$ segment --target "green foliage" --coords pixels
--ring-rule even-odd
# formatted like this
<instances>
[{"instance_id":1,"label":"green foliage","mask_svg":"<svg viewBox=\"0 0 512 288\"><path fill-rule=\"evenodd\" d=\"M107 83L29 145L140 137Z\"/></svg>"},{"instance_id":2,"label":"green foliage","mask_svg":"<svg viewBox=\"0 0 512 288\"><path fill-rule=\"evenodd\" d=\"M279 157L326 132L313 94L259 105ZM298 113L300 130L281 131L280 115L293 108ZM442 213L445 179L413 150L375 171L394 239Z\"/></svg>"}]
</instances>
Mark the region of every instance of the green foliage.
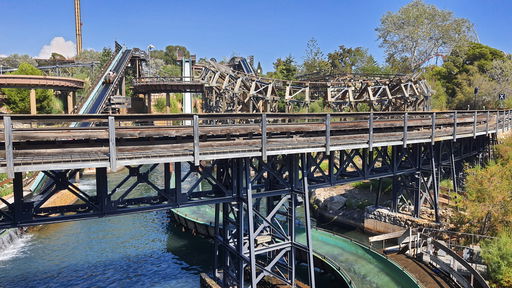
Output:
<instances>
[{"instance_id":1,"label":"green foliage","mask_svg":"<svg viewBox=\"0 0 512 288\"><path fill-rule=\"evenodd\" d=\"M465 193L457 196L454 200L461 212L454 217L455 223L463 230L468 232L486 235L495 235L503 229L512 225L512 192L509 187L512 187L512 162L502 162L500 163L491 163L484 168L479 166L472 168L466 170L467 176L465 182Z\"/></svg>"},{"instance_id":2,"label":"green foliage","mask_svg":"<svg viewBox=\"0 0 512 288\"><path fill-rule=\"evenodd\" d=\"M490 278L492 283L492 287L512 287L512 230L509 229L501 232L496 236L498 238L482 242L482 250L481 255L487 265Z\"/></svg>"},{"instance_id":3,"label":"green foliage","mask_svg":"<svg viewBox=\"0 0 512 288\"><path fill-rule=\"evenodd\" d=\"M167 77L174 77L181 76L181 67L177 65L171 65L167 64L160 67L160 69L156 72L158 76Z\"/></svg>"},{"instance_id":4,"label":"green foliage","mask_svg":"<svg viewBox=\"0 0 512 288\"><path fill-rule=\"evenodd\" d=\"M104 47L102 51L99 58L100 66L100 67L104 67L106 63L110 62L113 56L113 52L112 49Z\"/></svg>"},{"instance_id":5,"label":"green foliage","mask_svg":"<svg viewBox=\"0 0 512 288\"><path fill-rule=\"evenodd\" d=\"M447 189L453 190L453 183L451 179L444 179L440 181L439 187Z\"/></svg>"},{"instance_id":6,"label":"green foliage","mask_svg":"<svg viewBox=\"0 0 512 288\"><path fill-rule=\"evenodd\" d=\"M7 67L14 68L18 67L21 63L27 63L33 66L37 66L37 63L31 56L27 55L12 54L4 58L0 58L0 65Z\"/></svg>"},{"instance_id":7,"label":"green foliage","mask_svg":"<svg viewBox=\"0 0 512 288\"><path fill-rule=\"evenodd\" d=\"M178 60L178 55L183 56L186 58L190 57L190 53L186 47L179 45L167 45L164 50L154 50L150 51L151 57L151 58L155 59L159 59L163 61L165 66L166 65L177 65Z\"/></svg>"},{"instance_id":8,"label":"green foliage","mask_svg":"<svg viewBox=\"0 0 512 288\"><path fill-rule=\"evenodd\" d=\"M367 190L377 191L379 187L379 180L377 179L371 179L373 180L365 181L360 181L352 183L353 187L358 189ZM383 193L387 193L391 191L392 189L392 179L390 178L383 178L382 181L382 191Z\"/></svg>"},{"instance_id":9,"label":"green foliage","mask_svg":"<svg viewBox=\"0 0 512 288\"><path fill-rule=\"evenodd\" d=\"M380 25L376 30L381 41L380 47L385 48L388 58L390 64L398 64L399 71L404 73L417 71L424 63L440 51L450 50L457 45L463 43L468 39L472 39L471 34L473 26L468 19L454 17L452 12L438 9L436 6L426 4L420 0L415 0L402 7L397 13L388 12L382 17ZM400 64L406 63L405 67Z\"/></svg>"},{"instance_id":10,"label":"green foliage","mask_svg":"<svg viewBox=\"0 0 512 288\"><path fill-rule=\"evenodd\" d=\"M432 96L432 110L438 110L440 111L448 109L448 96L442 81L437 78L438 71L444 69L441 67L430 67L423 75L428 82L434 92Z\"/></svg>"},{"instance_id":11,"label":"green foliage","mask_svg":"<svg viewBox=\"0 0 512 288\"><path fill-rule=\"evenodd\" d=\"M291 56L287 56L283 61L280 57L273 63L275 72L272 72L268 73L268 76L273 78L287 80L291 80L295 79L298 69L292 56L290 55Z\"/></svg>"},{"instance_id":12,"label":"green foliage","mask_svg":"<svg viewBox=\"0 0 512 288\"><path fill-rule=\"evenodd\" d=\"M182 93L178 93L174 94L170 94L170 106L169 113L182 113L182 104L181 104L183 97ZM154 107L157 112L163 113L167 113L166 104L166 98L162 97L158 98L157 97L156 103L155 101Z\"/></svg>"},{"instance_id":13,"label":"green foliage","mask_svg":"<svg viewBox=\"0 0 512 288\"><path fill-rule=\"evenodd\" d=\"M154 105L154 107L156 111L161 113L166 112L166 99L162 97L159 97Z\"/></svg>"},{"instance_id":14,"label":"green foliage","mask_svg":"<svg viewBox=\"0 0 512 288\"><path fill-rule=\"evenodd\" d=\"M178 57L178 55L188 58L190 57L190 53L186 47L179 45L167 45L165 49L164 57L163 61L164 60L166 64L176 64Z\"/></svg>"},{"instance_id":15,"label":"green foliage","mask_svg":"<svg viewBox=\"0 0 512 288\"><path fill-rule=\"evenodd\" d=\"M358 106L358 112L369 112L371 110L369 105L366 103L360 103Z\"/></svg>"},{"instance_id":16,"label":"green foliage","mask_svg":"<svg viewBox=\"0 0 512 288\"><path fill-rule=\"evenodd\" d=\"M351 48L341 45L338 50L335 51L328 54L328 62L330 66L330 72L335 74L348 73L348 74L356 72L357 73L376 74L381 72L381 70L375 59L368 53L368 49L361 47Z\"/></svg>"},{"instance_id":17,"label":"green foliage","mask_svg":"<svg viewBox=\"0 0 512 288\"><path fill-rule=\"evenodd\" d=\"M325 60L324 55L317 43L316 39L312 38L307 42L306 53L305 59L303 65L303 73L306 74L316 73L320 73L324 74L329 72L329 63Z\"/></svg>"},{"instance_id":18,"label":"green foliage","mask_svg":"<svg viewBox=\"0 0 512 288\"><path fill-rule=\"evenodd\" d=\"M324 108L323 99L320 99L315 101L311 103L310 102L309 108L309 112L311 113L315 113L324 112Z\"/></svg>"},{"instance_id":19,"label":"green foliage","mask_svg":"<svg viewBox=\"0 0 512 288\"><path fill-rule=\"evenodd\" d=\"M29 89L24 89L7 88L1 90L6 96L6 103L12 113L21 114L25 114L30 113L29 99L30 91ZM62 105L53 95L52 90L36 89L36 100L38 113L49 114L62 112ZM21 63L19 66L17 71L10 73L16 75L43 75L42 71L39 70L28 63Z\"/></svg>"},{"instance_id":20,"label":"green foliage","mask_svg":"<svg viewBox=\"0 0 512 288\"><path fill-rule=\"evenodd\" d=\"M468 45L456 47L446 59L441 67L430 67L424 75L427 79L435 91L433 102L435 108L440 110L446 108L456 109L479 108L495 108L502 104L498 100L498 94L503 93L508 94L512 94L512 62L504 52L479 43L469 43ZM475 98L474 91L475 87L479 87L479 92ZM508 100L503 104L512 106L512 101Z\"/></svg>"},{"instance_id":21,"label":"green foliage","mask_svg":"<svg viewBox=\"0 0 512 288\"><path fill-rule=\"evenodd\" d=\"M186 47L178 45L169 45L163 50L154 50L150 51L151 57L150 63L151 69L155 75L163 77L172 77L181 76L182 73L180 64L178 61L178 55L186 57L190 57L190 53Z\"/></svg>"}]
</instances>

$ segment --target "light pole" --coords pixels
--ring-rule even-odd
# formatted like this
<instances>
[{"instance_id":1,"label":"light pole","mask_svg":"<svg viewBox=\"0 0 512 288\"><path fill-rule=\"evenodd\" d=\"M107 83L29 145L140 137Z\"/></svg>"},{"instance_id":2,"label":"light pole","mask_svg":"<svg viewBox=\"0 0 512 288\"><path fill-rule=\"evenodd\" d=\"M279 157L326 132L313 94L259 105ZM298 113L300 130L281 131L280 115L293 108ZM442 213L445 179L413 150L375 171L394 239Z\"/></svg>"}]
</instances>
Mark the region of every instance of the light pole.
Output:
<instances>
[{"instance_id":1,"label":"light pole","mask_svg":"<svg viewBox=\"0 0 512 288\"><path fill-rule=\"evenodd\" d=\"M148 58L148 76L152 76L151 69L151 56L150 54L151 50L155 48L155 46L151 44L150 45L149 44L147 48Z\"/></svg>"},{"instance_id":2,"label":"light pole","mask_svg":"<svg viewBox=\"0 0 512 288\"><path fill-rule=\"evenodd\" d=\"M474 105L473 109L476 110L477 110L476 104L477 100L477 96L479 91L479 87L475 87L474 90L474 100L473 107Z\"/></svg>"}]
</instances>

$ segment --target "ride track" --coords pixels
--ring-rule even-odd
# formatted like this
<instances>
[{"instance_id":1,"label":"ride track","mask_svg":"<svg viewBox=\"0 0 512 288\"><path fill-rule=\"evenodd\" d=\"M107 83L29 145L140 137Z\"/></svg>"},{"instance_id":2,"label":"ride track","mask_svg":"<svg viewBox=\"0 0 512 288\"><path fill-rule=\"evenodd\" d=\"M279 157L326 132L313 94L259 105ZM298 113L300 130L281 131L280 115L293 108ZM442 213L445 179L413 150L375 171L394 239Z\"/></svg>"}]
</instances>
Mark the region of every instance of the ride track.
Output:
<instances>
[{"instance_id":1,"label":"ride track","mask_svg":"<svg viewBox=\"0 0 512 288\"><path fill-rule=\"evenodd\" d=\"M193 77L141 77L134 79L133 86L134 93L180 93L185 92L202 93L203 112L214 113L247 112L259 113L266 112L280 112L280 105L284 105L286 112L295 112L306 109L314 102L335 112L362 111L411 111L426 110L432 91L425 80L417 79L413 76L395 75L381 75L377 76L359 75L345 75L322 81L293 81L267 78L234 70L230 67L213 61L204 61L194 66Z\"/></svg>"},{"instance_id":2,"label":"ride track","mask_svg":"<svg viewBox=\"0 0 512 288\"><path fill-rule=\"evenodd\" d=\"M391 260L366 245L359 243L340 235L315 227L311 227L315 267L335 277L337 287L410 287L421 287L413 277ZM171 215L177 223L191 232L209 238L215 239L215 209L210 205L198 206L172 209ZM306 238L304 229L298 229L298 241L305 244ZM302 263L307 263L307 256L299 250L299 258ZM304 222L302 215L298 215L302 222Z\"/></svg>"}]
</instances>

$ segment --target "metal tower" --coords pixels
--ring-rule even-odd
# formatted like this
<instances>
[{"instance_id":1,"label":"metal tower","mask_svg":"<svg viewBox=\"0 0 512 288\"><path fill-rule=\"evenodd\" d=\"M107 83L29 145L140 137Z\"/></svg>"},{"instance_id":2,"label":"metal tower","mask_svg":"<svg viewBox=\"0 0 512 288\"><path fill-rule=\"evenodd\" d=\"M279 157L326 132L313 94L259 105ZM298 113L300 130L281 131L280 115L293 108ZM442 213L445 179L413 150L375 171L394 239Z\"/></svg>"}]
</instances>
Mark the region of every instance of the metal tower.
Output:
<instances>
[{"instance_id":1,"label":"metal tower","mask_svg":"<svg viewBox=\"0 0 512 288\"><path fill-rule=\"evenodd\" d=\"M80 0L76 0L74 1L75 15L75 23L76 43L76 55L78 56L82 51L82 28L81 15Z\"/></svg>"}]
</instances>

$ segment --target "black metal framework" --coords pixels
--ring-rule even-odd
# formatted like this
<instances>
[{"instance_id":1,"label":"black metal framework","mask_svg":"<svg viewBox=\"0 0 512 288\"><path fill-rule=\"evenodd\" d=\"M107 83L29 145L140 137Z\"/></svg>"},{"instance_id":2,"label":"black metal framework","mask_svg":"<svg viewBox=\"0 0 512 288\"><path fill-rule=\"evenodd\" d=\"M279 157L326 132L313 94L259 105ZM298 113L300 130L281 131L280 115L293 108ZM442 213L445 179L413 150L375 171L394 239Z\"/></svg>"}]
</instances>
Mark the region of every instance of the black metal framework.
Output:
<instances>
[{"instance_id":1,"label":"black metal framework","mask_svg":"<svg viewBox=\"0 0 512 288\"><path fill-rule=\"evenodd\" d=\"M311 247L309 204L309 196L308 177L300 177L307 174L307 154L282 156L274 157L267 162L254 158L236 159L225 162L231 164L232 180L231 184L236 201L215 205L215 233L214 278L224 287L257 287L259 282L266 276L270 276L286 284L294 286L296 278L297 248L307 255L308 274L310 287L315 287L312 245ZM304 228L306 232L306 246L296 241L297 220L296 210L300 200L303 204L304 214ZM256 199L261 201L263 197L266 201L266 206L255 205ZM265 183L266 189L262 187L262 177L266 177L270 182ZM257 164L261 169L255 173L250 172ZM246 270L249 277L245 279ZM277 181L272 182L271 178Z\"/></svg>"},{"instance_id":2,"label":"black metal framework","mask_svg":"<svg viewBox=\"0 0 512 288\"><path fill-rule=\"evenodd\" d=\"M291 186L289 177L292 169L303 169L302 163L306 163L303 174L307 176L308 186L313 189L364 180L393 177L393 203L392 207L393 211L410 212L408 207L413 206L413 216L420 217L421 208L425 206L435 209L438 221L438 184L441 178L452 178L456 192L461 183L462 161L480 162L491 157L490 145L495 142L495 138L482 135L475 138L462 138L454 142L450 140L431 143L409 144L405 147L401 146L385 146L332 151L268 156L266 160L261 157L250 157L201 161L196 166L194 162L163 163L163 169L156 169L160 164L126 166L128 173L115 187L108 187L107 180L109 176L105 167L96 168L96 192L89 194L81 190L78 184L71 181L80 170L51 170L43 172L51 181L43 182L37 193L30 195L23 195L23 173L14 172L14 204L0 197L3 207L0 211L0 228L24 226L141 211L172 208L183 206L235 202L241 197L233 187L237 180L231 165L240 159L248 162L238 167L248 168L251 176L251 188L256 198L278 196L291 190L298 190ZM65 189L81 200L77 204L58 206L49 206L45 205L52 196ZM296 155L304 155L305 161L295 165L283 162L289 155L292 159ZM147 185L153 193L149 195L138 195L135 190L139 185ZM149 176L156 173L163 173L158 182ZM200 188L202 183L208 183L211 188Z\"/></svg>"}]
</instances>

